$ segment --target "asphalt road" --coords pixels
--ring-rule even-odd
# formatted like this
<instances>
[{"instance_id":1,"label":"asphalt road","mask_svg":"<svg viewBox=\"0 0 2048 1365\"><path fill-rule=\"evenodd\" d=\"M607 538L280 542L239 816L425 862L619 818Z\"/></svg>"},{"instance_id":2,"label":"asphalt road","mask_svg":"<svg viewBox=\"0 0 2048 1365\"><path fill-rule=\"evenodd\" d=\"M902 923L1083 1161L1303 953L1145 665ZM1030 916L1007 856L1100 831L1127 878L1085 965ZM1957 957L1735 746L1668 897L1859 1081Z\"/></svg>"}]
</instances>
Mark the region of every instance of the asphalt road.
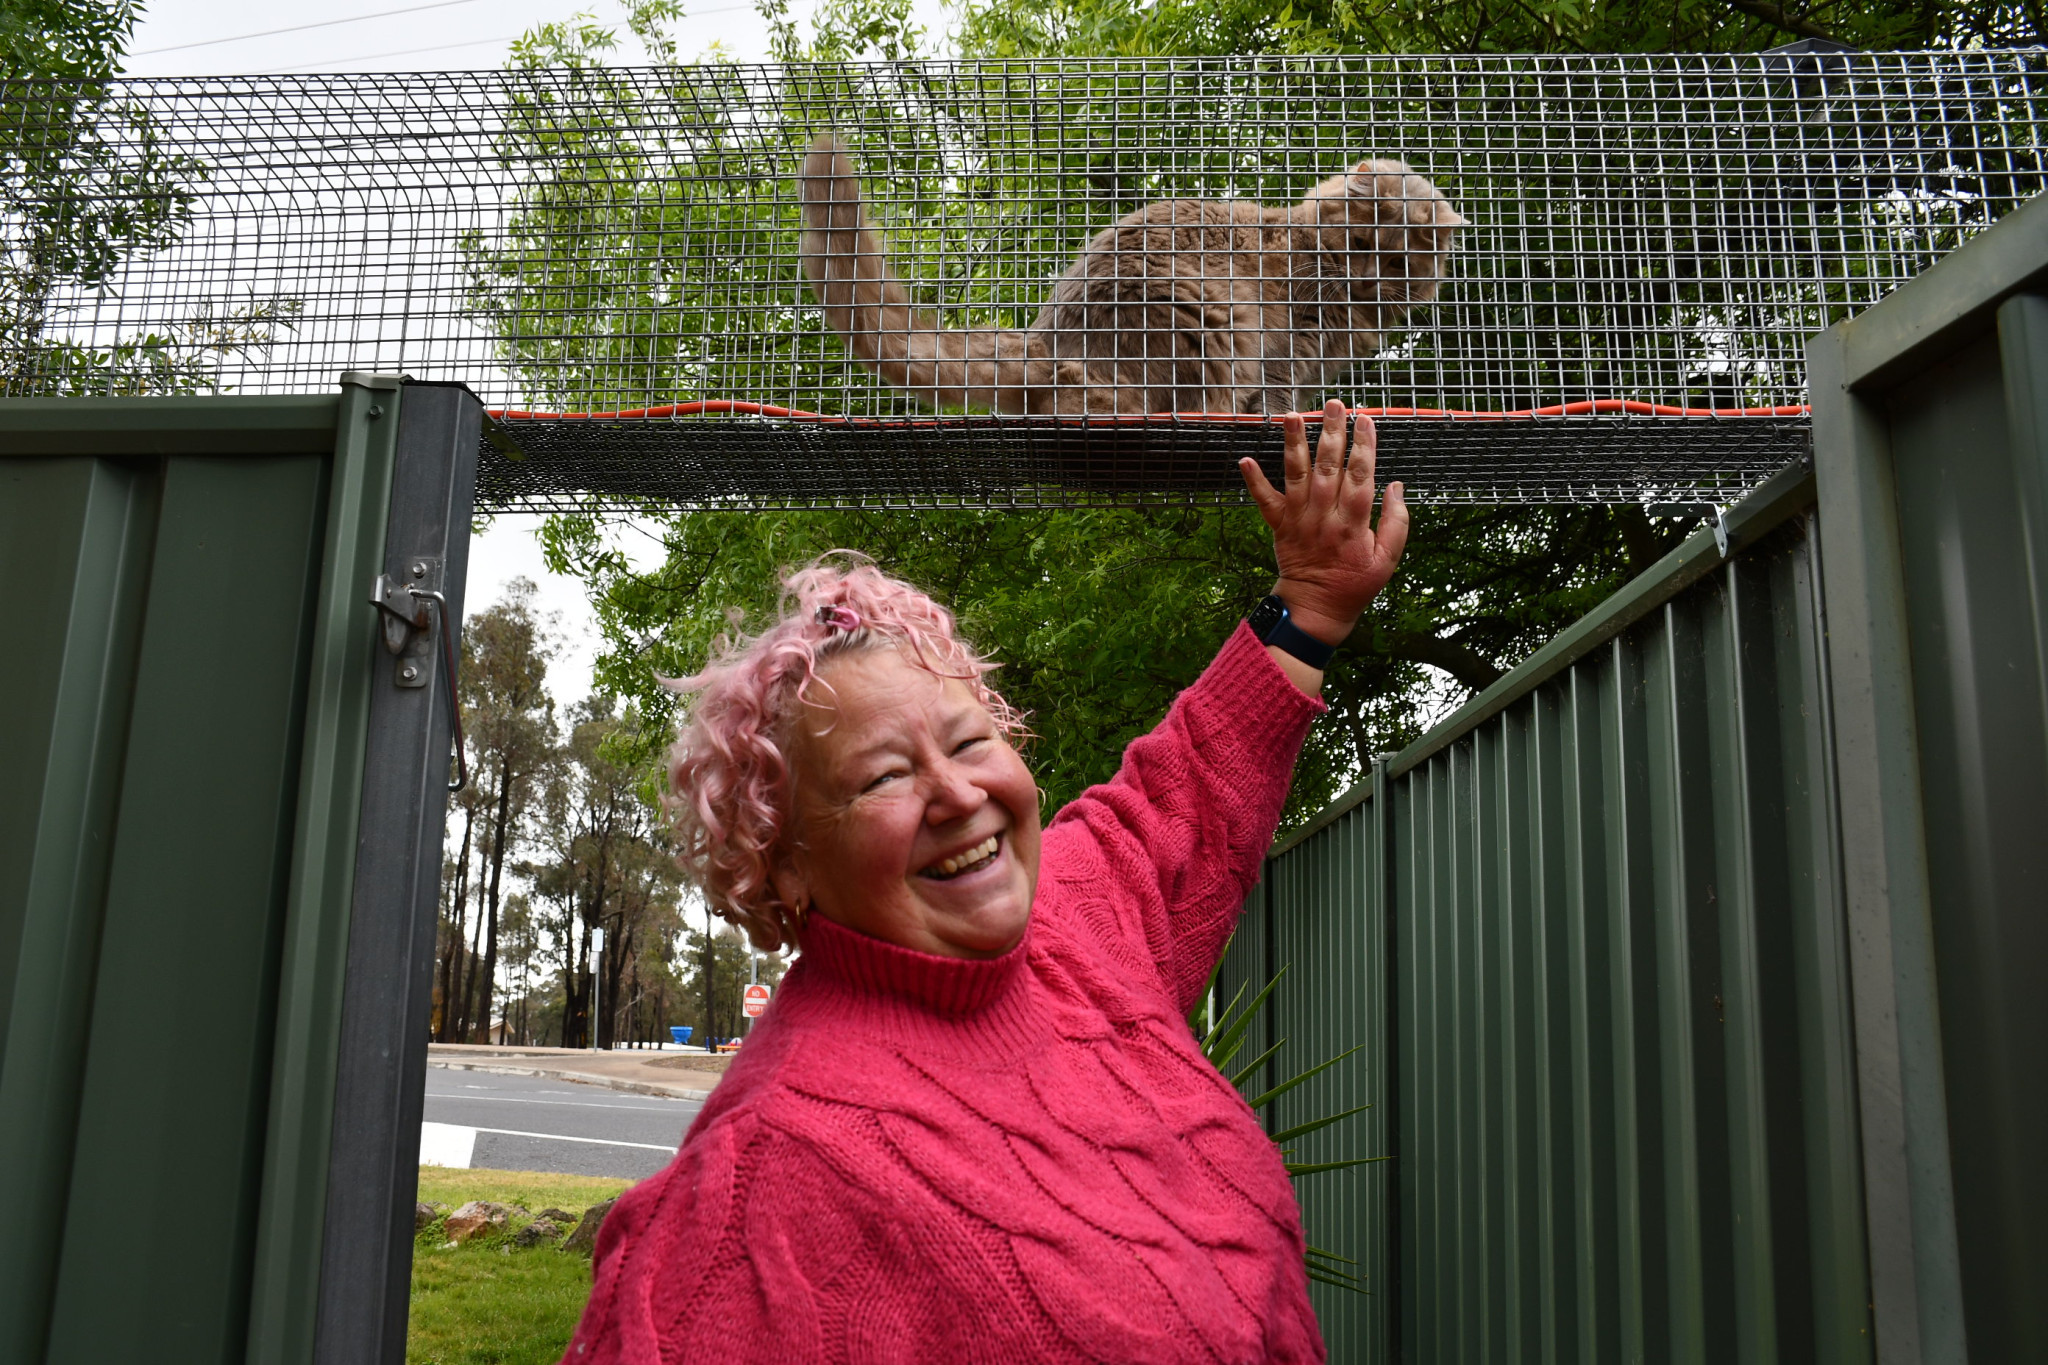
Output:
<instances>
[{"instance_id":1,"label":"asphalt road","mask_svg":"<svg viewBox=\"0 0 2048 1365\"><path fill-rule=\"evenodd\" d=\"M422 1164L641 1178L657 1172L669 1162L686 1129L703 1106L701 1100L647 1096L540 1078L428 1067L421 1158Z\"/></svg>"}]
</instances>

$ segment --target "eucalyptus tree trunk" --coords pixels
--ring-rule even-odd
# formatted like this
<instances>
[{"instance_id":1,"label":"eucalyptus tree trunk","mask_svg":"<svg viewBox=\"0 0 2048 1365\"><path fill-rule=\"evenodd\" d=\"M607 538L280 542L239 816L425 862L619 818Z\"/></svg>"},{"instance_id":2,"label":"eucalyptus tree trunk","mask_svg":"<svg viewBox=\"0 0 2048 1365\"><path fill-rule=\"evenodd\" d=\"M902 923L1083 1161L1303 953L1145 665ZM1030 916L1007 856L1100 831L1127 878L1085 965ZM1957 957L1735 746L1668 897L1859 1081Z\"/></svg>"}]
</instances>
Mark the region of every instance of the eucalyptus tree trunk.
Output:
<instances>
[{"instance_id":1,"label":"eucalyptus tree trunk","mask_svg":"<svg viewBox=\"0 0 2048 1365\"><path fill-rule=\"evenodd\" d=\"M489 1042L497 955L502 874L509 834L511 791L517 776L507 763L501 767L497 807L495 812L486 921L487 938L481 970L481 1001L477 1023L483 1034L482 1041Z\"/></svg>"},{"instance_id":2,"label":"eucalyptus tree trunk","mask_svg":"<svg viewBox=\"0 0 2048 1365\"><path fill-rule=\"evenodd\" d=\"M450 927L441 963L440 1006L433 1036L439 1043L456 1041L455 1023L456 1005L455 989L457 960L462 953L467 923L466 907L468 890L468 876L474 824L474 807L464 802L464 823L461 849L456 868L455 884L449 899Z\"/></svg>"},{"instance_id":3,"label":"eucalyptus tree trunk","mask_svg":"<svg viewBox=\"0 0 2048 1365\"><path fill-rule=\"evenodd\" d=\"M714 1008L715 996L714 984L715 964L714 931L715 920L707 899L706 910L706 931L704 943L704 1014L706 1033L705 1045L709 1048L717 1036Z\"/></svg>"}]
</instances>

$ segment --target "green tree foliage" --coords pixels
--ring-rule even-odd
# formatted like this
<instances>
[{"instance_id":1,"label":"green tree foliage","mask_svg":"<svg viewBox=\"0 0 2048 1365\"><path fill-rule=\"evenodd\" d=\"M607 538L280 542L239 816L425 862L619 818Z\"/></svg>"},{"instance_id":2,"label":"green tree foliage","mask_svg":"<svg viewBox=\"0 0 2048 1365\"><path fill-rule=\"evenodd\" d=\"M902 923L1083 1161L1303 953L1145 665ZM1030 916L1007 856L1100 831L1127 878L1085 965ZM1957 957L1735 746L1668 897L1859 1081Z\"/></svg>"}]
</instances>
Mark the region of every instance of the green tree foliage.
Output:
<instances>
[{"instance_id":1,"label":"green tree foliage","mask_svg":"<svg viewBox=\"0 0 2048 1365\"><path fill-rule=\"evenodd\" d=\"M455 800L461 816L460 853L446 881L436 1036L440 1041L480 1041L493 1019L506 871L523 841L553 765L555 746L553 702L546 689L546 671L555 650L533 608L534 583L515 578L503 599L466 623L461 670L464 741L471 780Z\"/></svg>"},{"instance_id":2,"label":"green tree foliage","mask_svg":"<svg viewBox=\"0 0 2048 1365\"><path fill-rule=\"evenodd\" d=\"M533 824L540 856L520 869L549 913L548 927L564 993L562 1045L608 1047L621 1038L620 1027L639 988L642 960L652 948L655 962L666 962L680 930L681 885L657 810L647 801L642 773L616 758L616 736L641 729L631 709L621 712L614 698L598 693L570 710L568 734L547 777L542 805Z\"/></svg>"},{"instance_id":3,"label":"green tree foliage","mask_svg":"<svg viewBox=\"0 0 2048 1365\"><path fill-rule=\"evenodd\" d=\"M746 1030L742 992L752 978L775 989L779 984L791 961L787 954L752 954L745 938L736 928L714 921L708 930L690 929L675 959L678 976L678 996L667 1022L695 1028L691 1043L708 1043L709 1037L730 1038L742 1036ZM707 943L709 947L710 980L708 992L706 985ZM692 916L701 921L704 913L700 907Z\"/></svg>"},{"instance_id":4,"label":"green tree foliage","mask_svg":"<svg viewBox=\"0 0 2048 1365\"><path fill-rule=\"evenodd\" d=\"M1784 0L1680 0L1656 4L1632 0L1457 0L1423 4L1410 0L1037 0L962 0L956 37L961 55L985 57L1206 55L1242 53L1445 52L1754 52L1802 38L1828 39L1867 50L1965 46L2018 46L2044 41L2040 6L1981 0L1933 5L1920 0Z\"/></svg>"},{"instance_id":5,"label":"green tree foliage","mask_svg":"<svg viewBox=\"0 0 2048 1365\"><path fill-rule=\"evenodd\" d=\"M907 265L938 261L944 273L914 286L962 324L1023 322L1039 286L1095 227L1165 192L1211 193L1207 179L1278 202L1357 149L1280 145L1310 130L1374 125L1359 109L1330 108L1262 124L1256 73L1211 73L1247 85L1201 120L1162 107L1106 142L1113 76L1071 72L1044 84L886 82L830 61L914 57L936 49L899 0L823 0L804 35L780 0L761 0L777 58L828 62L773 74L702 67L675 81L689 120L642 117L647 91L600 66L618 37L586 15L530 34L515 60L571 68L536 82L504 132L503 164L520 185L510 244L472 243L472 296L534 401L578 410L656 377L675 398L743 396L828 408L855 367L810 311L791 248L797 226L785 179L815 127L840 118L887 146L889 229ZM953 604L975 640L1004 662L1003 688L1034 715L1036 768L1054 805L1112 771L1124 741L1153 722L1270 582L1269 545L1250 509L1132 509L1054 513L681 513L651 507L640 523L663 540L666 564L637 573L600 516L555 517L545 533L553 566L586 579L607 644L601 684L637 705L643 728L619 751L644 765L666 741L675 707L655 679L696 669L733 608L764 621L780 570L833 547L862 550ZM1258 0L960 0L947 46L965 59L1428 51L1751 50L1822 32L1869 46L2000 41L2033 33L2031 10L1842 0L1786 10L1768 0L1681 0L1675 5L1564 0L1455 0L1448 5ZM1291 818L1324 802L1373 754L1395 748L1672 547L1694 523L1628 509L1422 506L1403 573L1367 616L1330 675L1331 722L1318 728L1297 780ZM1554 329L1610 339L1597 373L1557 372L1557 388L1622 394L1643 351L1679 332L1601 316L1564 280L1537 284ZM1813 331L1838 314L1836 285L1788 289L1773 325ZM1720 298L1675 274L1655 300L1707 325ZM1170 188L1131 171L1146 139L1175 139L1170 159L1189 179ZM668 61L670 5L628 6L641 46ZM1701 378L1697 400L1745 399L1739 365ZM1886 222L1831 224L1852 272L1857 239L1883 244ZM1753 251L1704 241L1700 249L1768 271L1773 249L1760 237ZM1472 174L1552 175L1540 145L1523 157ZM1705 161L1698 198L1723 197L1725 167ZM1633 278L1619 294L1604 277L1585 282L1587 301L1651 289ZM1001 211L1002 252L972 252ZM876 416L918 410L899 394L874 400ZM1813 232L1814 222L1765 221L1759 232ZM1573 249L1559 255L1590 271L1601 263ZM975 117L1010 98L1041 103ZM977 154L963 162L954 143L971 135ZM1426 336L1407 363L1428 364Z\"/></svg>"},{"instance_id":6,"label":"green tree foliage","mask_svg":"<svg viewBox=\"0 0 2048 1365\"><path fill-rule=\"evenodd\" d=\"M1003 664L996 684L1032 717L1031 762L1054 808L1113 771L1123 744L1156 723L1170 697L1201 670L1236 620L1273 582L1269 533L1250 509L1149 508L1059 512L685 514L661 519L669 554L662 568L643 575L594 518L555 517L544 532L551 561L590 583L607 633L621 644L599 662L600 685L634 695L650 722L633 740L640 761L651 761L667 740L675 702L655 680L699 667L709 639L729 627L728 608L742 609L755 628L773 618L779 569L834 548L857 547L958 607L966 633ZM1496 659L1526 651L1603 596L1608 581L1583 571L1583 542L1610 538L1616 514L1600 508L1524 513L1519 525L1472 514L1463 534L1412 544L1408 569L1377 601L1325 681L1333 722L1315 728L1296 778L1295 814L1312 812L1375 753L1411 738L1445 698L1422 664L1444 668L1460 693L1497 677ZM1579 553L1560 557L1531 551L1560 541Z\"/></svg>"},{"instance_id":7,"label":"green tree foliage","mask_svg":"<svg viewBox=\"0 0 2048 1365\"><path fill-rule=\"evenodd\" d=\"M97 83L117 74L119 59L142 6L119 0L0 0L0 72L8 81L50 77Z\"/></svg>"},{"instance_id":8,"label":"green tree foliage","mask_svg":"<svg viewBox=\"0 0 2048 1365\"><path fill-rule=\"evenodd\" d=\"M180 239L207 168L168 140L147 108L110 84L141 7L130 0L0 0L0 272L0 394L190 393L217 389L218 364L226 357L266 346L299 312L296 300L255 300L221 312L207 310L132 333L74 335L74 313L97 292L117 286L124 270Z\"/></svg>"},{"instance_id":9,"label":"green tree foliage","mask_svg":"<svg viewBox=\"0 0 2048 1365\"><path fill-rule=\"evenodd\" d=\"M651 1040L684 1007L691 970L682 961L685 895L652 793L627 741L645 731L635 711L602 694L586 697L559 716L547 683L557 621L534 610L532 582L514 578L502 598L466 623L460 686L470 783L455 799L456 820L444 869L432 1036L444 1042L480 1042L497 1037L578 1047Z\"/></svg>"}]
</instances>

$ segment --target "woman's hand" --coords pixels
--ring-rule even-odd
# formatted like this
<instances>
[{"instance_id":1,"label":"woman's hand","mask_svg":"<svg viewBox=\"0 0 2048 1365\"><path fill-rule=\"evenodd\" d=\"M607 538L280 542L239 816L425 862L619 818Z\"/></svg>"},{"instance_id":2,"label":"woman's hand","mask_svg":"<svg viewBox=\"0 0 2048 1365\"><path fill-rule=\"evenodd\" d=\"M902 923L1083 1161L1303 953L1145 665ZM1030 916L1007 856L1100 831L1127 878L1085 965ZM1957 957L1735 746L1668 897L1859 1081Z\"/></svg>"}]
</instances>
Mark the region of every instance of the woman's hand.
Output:
<instances>
[{"instance_id":1,"label":"woman's hand","mask_svg":"<svg viewBox=\"0 0 2048 1365\"><path fill-rule=\"evenodd\" d=\"M1327 402L1313 466L1301 416L1285 417L1284 493L1274 489L1255 460L1244 458L1239 465L1251 495L1273 534L1280 579L1274 591L1287 602L1293 622L1309 634L1334 646L1349 636L1364 608L1393 575L1409 531L1409 517L1399 481L1387 486L1377 531L1373 525L1376 430L1369 416L1356 417L1347 461L1345 437L1348 413L1339 401Z\"/></svg>"}]
</instances>

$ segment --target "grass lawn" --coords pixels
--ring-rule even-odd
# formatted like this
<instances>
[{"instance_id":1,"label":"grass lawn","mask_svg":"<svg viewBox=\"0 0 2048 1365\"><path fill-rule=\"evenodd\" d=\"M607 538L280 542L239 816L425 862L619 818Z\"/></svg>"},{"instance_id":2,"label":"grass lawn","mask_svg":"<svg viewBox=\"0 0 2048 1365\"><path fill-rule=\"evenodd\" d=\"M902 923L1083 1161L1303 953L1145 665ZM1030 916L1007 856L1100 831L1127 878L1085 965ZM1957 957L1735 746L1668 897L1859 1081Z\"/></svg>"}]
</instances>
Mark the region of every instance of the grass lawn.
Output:
<instances>
[{"instance_id":1,"label":"grass lawn","mask_svg":"<svg viewBox=\"0 0 2048 1365\"><path fill-rule=\"evenodd\" d=\"M483 1234L450 1248L440 1219L426 1227L415 1240L407 1355L408 1365L554 1365L564 1350L590 1290L590 1262L580 1254L560 1252L546 1245L523 1249L512 1245L511 1235L529 1220L517 1215L503 1231ZM534 1212L552 1206L577 1213L617 1195L632 1183L626 1180L519 1172L421 1167L419 1199L446 1205L445 1213L472 1199L520 1205Z\"/></svg>"}]
</instances>

